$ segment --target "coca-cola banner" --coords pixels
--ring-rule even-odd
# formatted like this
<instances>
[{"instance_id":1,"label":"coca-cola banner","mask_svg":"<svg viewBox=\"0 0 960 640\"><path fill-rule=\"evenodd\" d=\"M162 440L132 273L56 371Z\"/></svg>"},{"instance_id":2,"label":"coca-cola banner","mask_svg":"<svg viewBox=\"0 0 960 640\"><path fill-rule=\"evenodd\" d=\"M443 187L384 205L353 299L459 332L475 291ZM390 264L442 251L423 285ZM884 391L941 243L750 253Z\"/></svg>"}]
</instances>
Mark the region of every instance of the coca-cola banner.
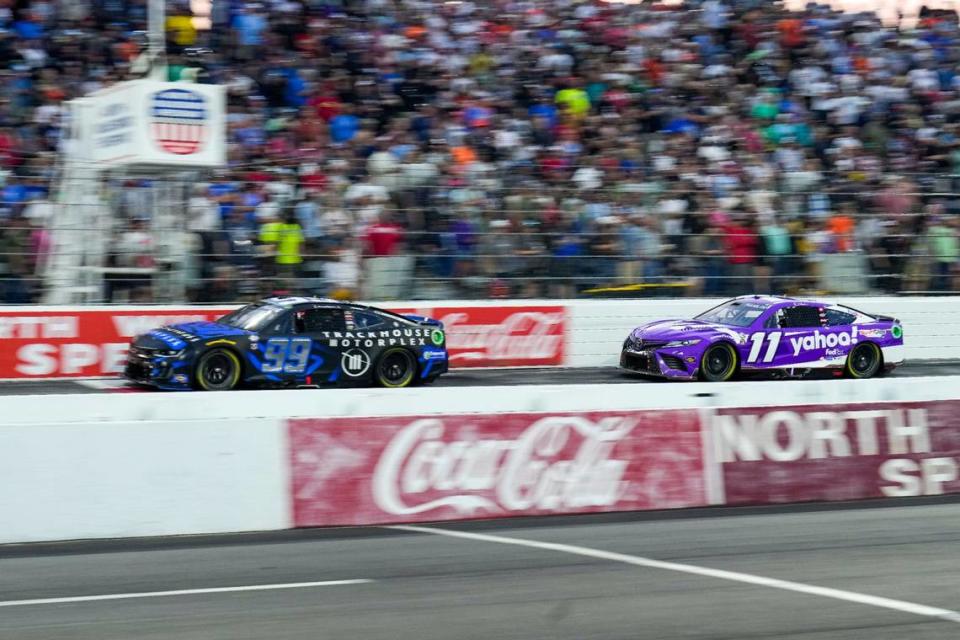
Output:
<instances>
[{"instance_id":1,"label":"coca-cola banner","mask_svg":"<svg viewBox=\"0 0 960 640\"><path fill-rule=\"evenodd\" d=\"M295 526L351 525L530 515L677 508L706 504L698 413L692 410L573 413L523 413L349 418L295 419L289 420Z\"/></svg>"},{"instance_id":2,"label":"coca-cola banner","mask_svg":"<svg viewBox=\"0 0 960 640\"><path fill-rule=\"evenodd\" d=\"M133 336L165 324L213 320L229 312L233 308L175 307L134 310L119 307L115 309L79 310L75 308L58 311L0 310L0 379L25 378L102 376L120 373L125 362L128 343ZM505 307L467 307L400 310L438 317L445 322L451 367L465 367L563 364L566 329L566 314L563 306Z\"/></svg>"},{"instance_id":3,"label":"coca-cola banner","mask_svg":"<svg viewBox=\"0 0 960 640\"><path fill-rule=\"evenodd\" d=\"M564 365L565 342L567 338L567 312L564 306L467 306L463 307L426 307L398 310L429 316L442 321L445 325L451 367L462 367Z\"/></svg>"},{"instance_id":4,"label":"coca-cola banner","mask_svg":"<svg viewBox=\"0 0 960 640\"><path fill-rule=\"evenodd\" d=\"M960 401L800 406L757 408L725 408L705 413L706 425L711 431L727 504L783 503L929 495L960 492L960 419Z\"/></svg>"}]
</instances>

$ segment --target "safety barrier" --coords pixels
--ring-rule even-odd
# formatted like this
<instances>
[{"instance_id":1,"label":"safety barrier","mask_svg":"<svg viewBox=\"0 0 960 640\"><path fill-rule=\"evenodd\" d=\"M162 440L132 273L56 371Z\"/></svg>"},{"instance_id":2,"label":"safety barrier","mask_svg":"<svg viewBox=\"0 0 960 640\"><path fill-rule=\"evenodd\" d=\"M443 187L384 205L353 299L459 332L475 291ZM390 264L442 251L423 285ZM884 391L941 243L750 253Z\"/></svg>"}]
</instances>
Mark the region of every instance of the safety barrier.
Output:
<instances>
[{"instance_id":1,"label":"safety barrier","mask_svg":"<svg viewBox=\"0 0 960 640\"><path fill-rule=\"evenodd\" d=\"M387 308L433 316L446 323L452 367L555 366L615 366L624 338L634 326L651 320L669 318L689 318L720 302L716 299L657 299L653 300L551 301L453 301L394 303L384 304ZM168 322L214 319L232 307L0 307L0 379L99 376L116 374L122 369L127 345L132 336ZM960 359L960 296L942 297L889 297L841 298L837 300L864 311L896 316L904 323L906 360Z\"/></svg>"},{"instance_id":2,"label":"safety barrier","mask_svg":"<svg viewBox=\"0 0 960 640\"><path fill-rule=\"evenodd\" d=\"M10 542L285 529L297 526L368 524L545 514L675 508L713 504L752 504L959 493L960 377L900 379L670 384L553 386L457 389L264 391L215 394L141 394L0 397L0 542Z\"/></svg>"}]
</instances>

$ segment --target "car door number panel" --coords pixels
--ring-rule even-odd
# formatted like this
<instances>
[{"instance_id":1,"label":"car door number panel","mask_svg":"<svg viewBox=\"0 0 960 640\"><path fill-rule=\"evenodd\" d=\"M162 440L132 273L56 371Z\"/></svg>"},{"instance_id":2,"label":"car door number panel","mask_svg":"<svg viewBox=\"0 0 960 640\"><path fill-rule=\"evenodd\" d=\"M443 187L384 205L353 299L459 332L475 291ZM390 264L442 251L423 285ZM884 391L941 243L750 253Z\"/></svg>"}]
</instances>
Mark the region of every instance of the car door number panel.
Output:
<instances>
[{"instance_id":1,"label":"car door number panel","mask_svg":"<svg viewBox=\"0 0 960 640\"><path fill-rule=\"evenodd\" d=\"M762 362L767 363L772 362L775 356L783 334L780 330L771 332L758 332L754 333L750 336L751 348L746 360L747 363L757 363L763 351L763 357ZM765 350L763 349L765 341L767 346Z\"/></svg>"},{"instance_id":2,"label":"car door number panel","mask_svg":"<svg viewBox=\"0 0 960 640\"><path fill-rule=\"evenodd\" d=\"M263 358L262 373L268 373L300 374L305 371L312 346L312 340L308 338L270 338L263 347Z\"/></svg>"}]
</instances>

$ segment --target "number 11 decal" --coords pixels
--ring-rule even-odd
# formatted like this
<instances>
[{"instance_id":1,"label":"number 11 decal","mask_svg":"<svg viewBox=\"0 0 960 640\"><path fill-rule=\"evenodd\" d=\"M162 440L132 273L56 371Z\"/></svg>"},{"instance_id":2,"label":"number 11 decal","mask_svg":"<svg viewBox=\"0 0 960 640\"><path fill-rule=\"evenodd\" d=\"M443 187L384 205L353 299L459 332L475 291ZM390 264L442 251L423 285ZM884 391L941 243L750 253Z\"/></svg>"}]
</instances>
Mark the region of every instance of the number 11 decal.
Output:
<instances>
[{"instance_id":1,"label":"number 11 decal","mask_svg":"<svg viewBox=\"0 0 960 640\"><path fill-rule=\"evenodd\" d=\"M777 350L782 334L779 330L768 334L761 332L752 334L750 338L752 344L750 352L747 358L747 363L754 363L758 361L764 340L766 340L768 344L766 351L763 358L764 363L772 362Z\"/></svg>"}]
</instances>

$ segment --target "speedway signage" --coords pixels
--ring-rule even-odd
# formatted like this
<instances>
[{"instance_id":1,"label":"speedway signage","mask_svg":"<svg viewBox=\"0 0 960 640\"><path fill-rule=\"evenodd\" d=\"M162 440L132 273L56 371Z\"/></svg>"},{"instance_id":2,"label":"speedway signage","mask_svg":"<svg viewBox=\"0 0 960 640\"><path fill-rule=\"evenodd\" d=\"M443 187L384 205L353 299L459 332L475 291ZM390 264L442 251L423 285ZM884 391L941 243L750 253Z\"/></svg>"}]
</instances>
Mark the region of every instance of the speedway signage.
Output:
<instances>
[{"instance_id":1,"label":"speedway signage","mask_svg":"<svg viewBox=\"0 0 960 640\"><path fill-rule=\"evenodd\" d=\"M226 308L213 308L128 310L130 309L104 310L24 311L0 311L0 379L98 376L118 374L126 362L129 340L137 335L167 324L214 320L230 311Z\"/></svg>"},{"instance_id":2,"label":"speedway signage","mask_svg":"<svg viewBox=\"0 0 960 640\"><path fill-rule=\"evenodd\" d=\"M565 344L568 338L568 311L563 305L549 306L521 306L431 307L412 309L394 309L401 312L410 312L435 318L443 323L448 335L447 340L451 367L532 366L548 366L564 364Z\"/></svg>"},{"instance_id":3,"label":"speedway signage","mask_svg":"<svg viewBox=\"0 0 960 640\"><path fill-rule=\"evenodd\" d=\"M294 526L354 525L536 515L660 509L707 505L770 504L960 493L960 426L953 417L960 413L960 401L588 412L451 414L288 420L288 434Z\"/></svg>"},{"instance_id":4,"label":"speedway signage","mask_svg":"<svg viewBox=\"0 0 960 640\"><path fill-rule=\"evenodd\" d=\"M234 307L166 307L77 309L32 311L28 306L0 311L0 379L110 376L120 373L126 361L128 344L134 336L168 324L214 320L231 311ZM568 328L567 313L564 306L469 306L419 309L415 311L444 321L452 367L547 365L563 365ZM410 312L414 309L396 310Z\"/></svg>"},{"instance_id":5,"label":"speedway signage","mask_svg":"<svg viewBox=\"0 0 960 640\"><path fill-rule=\"evenodd\" d=\"M694 410L544 414L530 413L307 419L289 420L290 457L295 526L349 525L510 516L674 508L706 504L698 416Z\"/></svg>"},{"instance_id":6,"label":"speedway signage","mask_svg":"<svg viewBox=\"0 0 960 640\"><path fill-rule=\"evenodd\" d=\"M705 411L703 427L713 443L717 477L721 484L725 504L759 504L930 495L960 492L960 424L955 417L960 414L960 400L939 402L792 406L755 408L727 408Z\"/></svg>"}]
</instances>

